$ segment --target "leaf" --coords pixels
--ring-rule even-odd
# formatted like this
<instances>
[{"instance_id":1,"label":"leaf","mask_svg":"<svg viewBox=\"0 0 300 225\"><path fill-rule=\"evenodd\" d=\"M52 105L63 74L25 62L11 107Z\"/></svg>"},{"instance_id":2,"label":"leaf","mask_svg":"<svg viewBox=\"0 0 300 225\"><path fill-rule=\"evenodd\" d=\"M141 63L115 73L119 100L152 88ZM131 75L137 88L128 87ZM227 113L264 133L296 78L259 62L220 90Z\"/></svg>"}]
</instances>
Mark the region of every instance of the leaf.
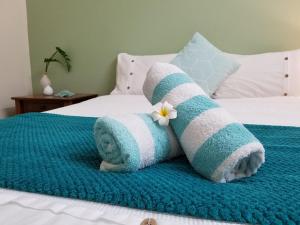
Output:
<instances>
[{"instance_id":1,"label":"leaf","mask_svg":"<svg viewBox=\"0 0 300 225\"><path fill-rule=\"evenodd\" d=\"M64 57L68 56L65 51L60 48L61 47L56 47L56 50Z\"/></svg>"},{"instance_id":2,"label":"leaf","mask_svg":"<svg viewBox=\"0 0 300 225\"><path fill-rule=\"evenodd\" d=\"M71 69L71 65L70 61L71 61L70 57L68 56L66 52L59 47L56 47L56 49L58 52L63 58L67 67L68 73Z\"/></svg>"},{"instance_id":3,"label":"leaf","mask_svg":"<svg viewBox=\"0 0 300 225\"><path fill-rule=\"evenodd\" d=\"M63 64L60 60L56 59L46 58L44 60L45 63L56 62Z\"/></svg>"},{"instance_id":4,"label":"leaf","mask_svg":"<svg viewBox=\"0 0 300 225\"><path fill-rule=\"evenodd\" d=\"M44 63L46 63L45 73L46 72L48 71L48 68L51 62L55 62L59 63L63 65L65 64L67 68L67 71L70 72L71 68L71 60L67 53L59 47L56 47L56 51L52 54L50 58L46 58L44 59ZM64 61L64 63L61 61L55 58L55 57L58 52L60 54Z\"/></svg>"}]
</instances>

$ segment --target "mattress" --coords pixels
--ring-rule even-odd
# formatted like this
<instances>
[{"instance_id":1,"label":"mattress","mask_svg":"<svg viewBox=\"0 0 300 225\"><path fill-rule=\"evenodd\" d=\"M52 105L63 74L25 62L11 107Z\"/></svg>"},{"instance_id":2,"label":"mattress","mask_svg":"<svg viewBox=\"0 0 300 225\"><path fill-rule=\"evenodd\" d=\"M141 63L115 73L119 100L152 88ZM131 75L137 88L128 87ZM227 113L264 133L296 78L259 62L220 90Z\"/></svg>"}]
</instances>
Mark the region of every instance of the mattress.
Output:
<instances>
[{"instance_id":1,"label":"mattress","mask_svg":"<svg viewBox=\"0 0 300 225\"><path fill-rule=\"evenodd\" d=\"M226 224L226 223L192 218L169 215L140 210L131 209L103 204L48 196L1 189L0 190L0 224L55 224L140 224L143 219L151 217L156 219L158 223L163 225L174 224ZM253 124L300 126L300 98L292 97L278 97L274 98L250 99L230 99L218 100L218 102L235 116L239 120L244 123ZM151 112L151 106L143 96L123 96L111 95L96 98L74 105L50 111L48 113L67 115L97 117L108 114Z\"/></svg>"}]
</instances>

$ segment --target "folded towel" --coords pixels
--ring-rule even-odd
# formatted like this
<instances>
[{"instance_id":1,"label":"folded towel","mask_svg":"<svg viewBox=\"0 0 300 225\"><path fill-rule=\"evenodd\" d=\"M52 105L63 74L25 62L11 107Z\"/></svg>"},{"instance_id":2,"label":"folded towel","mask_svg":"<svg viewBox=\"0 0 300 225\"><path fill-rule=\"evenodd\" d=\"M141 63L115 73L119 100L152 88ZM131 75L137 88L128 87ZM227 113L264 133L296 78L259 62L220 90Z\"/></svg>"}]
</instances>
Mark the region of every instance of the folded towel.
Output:
<instances>
[{"instance_id":1,"label":"folded towel","mask_svg":"<svg viewBox=\"0 0 300 225\"><path fill-rule=\"evenodd\" d=\"M204 92L190 77L177 67L173 65L164 63L156 63L149 71L143 89L145 95L152 104L166 101L173 105L177 111L177 118L170 122L173 129L187 157L194 169L203 176L216 182L227 182L236 179L250 176L256 173L258 168L261 166L265 159L263 146L243 125L234 119L222 108L215 102L208 97Z\"/></svg>"},{"instance_id":2,"label":"folded towel","mask_svg":"<svg viewBox=\"0 0 300 225\"><path fill-rule=\"evenodd\" d=\"M151 116L147 114L127 114L129 115L109 116L98 118L94 127L94 135L99 153L103 160L100 166L100 170L109 171L137 171L137 170L151 165L161 161L175 157L183 153L177 141L175 136L170 127L164 127L160 126L152 120Z\"/></svg>"}]
</instances>

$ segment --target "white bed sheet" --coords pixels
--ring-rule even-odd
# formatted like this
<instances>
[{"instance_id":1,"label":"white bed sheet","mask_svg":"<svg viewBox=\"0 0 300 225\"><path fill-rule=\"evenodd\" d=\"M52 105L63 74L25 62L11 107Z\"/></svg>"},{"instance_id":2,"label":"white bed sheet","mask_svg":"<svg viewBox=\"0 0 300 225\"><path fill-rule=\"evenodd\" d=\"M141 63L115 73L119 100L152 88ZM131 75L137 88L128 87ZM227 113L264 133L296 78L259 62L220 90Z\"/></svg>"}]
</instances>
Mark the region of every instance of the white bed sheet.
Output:
<instances>
[{"instance_id":1,"label":"white bed sheet","mask_svg":"<svg viewBox=\"0 0 300 225\"><path fill-rule=\"evenodd\" d=\"M271 97L267 98L254 98L232 99L219 99L215 101L225 108L237 119L246 124L259 124L272 125L295 126L300 126L300 97ZM77 104L53 110L47 112L57 114L90 117L99 117L108 114L131 113L151 112L152 108L151 104L147 101L145 97L141 95L109 95L99 97Z\"/></svg>"},{"instance_id":2,"label":"white bed sheet","mask_svg":"<svg viewBox=\"0 0 300 225\"><path fill-rule=\"evenodd\" d=\"M157 213L141 210L132 209L104 204L42 195L2 189L0 189L0 224L9 225L16 225L20 224L25 225L57 225L70 224L79 225L126 224L140 224L143 219L148 218L155 218L159 225L167 225L209 224L213 225L222 224L229 224L214 221ZM224 99L217 101L243 123L252 124L280 125L287 126L300 126L300 98L294 97L276 97L272 98L242 99ZM106 114L151 112L152 108L144 96L122 96L110 95L96 98L78 104L49 111L47 113L89 117L98 117Z\"/></svg>"}]
</instances>

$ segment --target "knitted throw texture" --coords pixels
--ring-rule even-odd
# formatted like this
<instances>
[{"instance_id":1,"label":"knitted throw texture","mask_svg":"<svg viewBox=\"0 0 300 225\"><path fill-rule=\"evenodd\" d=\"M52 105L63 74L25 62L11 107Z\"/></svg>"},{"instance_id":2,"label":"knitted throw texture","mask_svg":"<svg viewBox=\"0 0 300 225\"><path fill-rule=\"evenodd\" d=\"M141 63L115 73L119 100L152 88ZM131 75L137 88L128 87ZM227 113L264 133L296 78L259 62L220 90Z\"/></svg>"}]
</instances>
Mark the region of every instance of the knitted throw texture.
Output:
<instances>
[{"instance_id":1,"label":"knitted throw texture","mask_svg":"<svg viewBox=\"0 0 300 225\"><path fill-rule=\"evenodd\" d=\"M116 173L99 171L101 159L97 151L93 137L93 128L96 118L73 117L40 113L30 113L0 120L0 187L29 192L93 201L128 207L209 219L256 224L300 224L300 128L290 127L251 125L246 126L264 145L266 152L266 162L255 176L224 184L217 184L203 178L192 169L185 157L180 158L155 165L133 173Z\"/></svg>"}]
</instances>

